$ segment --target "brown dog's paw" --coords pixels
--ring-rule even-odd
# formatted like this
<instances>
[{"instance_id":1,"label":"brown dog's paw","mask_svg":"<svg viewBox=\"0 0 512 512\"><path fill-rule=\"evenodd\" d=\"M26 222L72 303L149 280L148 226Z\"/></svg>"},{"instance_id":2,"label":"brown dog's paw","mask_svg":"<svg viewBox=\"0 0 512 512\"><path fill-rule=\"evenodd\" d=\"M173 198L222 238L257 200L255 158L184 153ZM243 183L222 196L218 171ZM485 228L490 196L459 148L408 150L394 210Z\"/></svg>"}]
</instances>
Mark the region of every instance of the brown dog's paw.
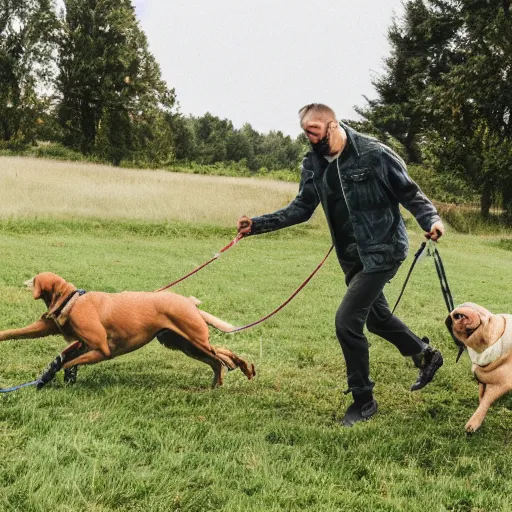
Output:
<instances>
[{"instance_id":1,"label":"brown dog's paw","mask_svg":"<svg viewBox=\"0 0 512 512\"><path fill-rule=\"evenodd\" d=\"M247 362L242 359L239 358L239 363L238 365L241 370L246 376L250 381L256 374L254 364L247 364Z\"/></svg>"}]
</instances>

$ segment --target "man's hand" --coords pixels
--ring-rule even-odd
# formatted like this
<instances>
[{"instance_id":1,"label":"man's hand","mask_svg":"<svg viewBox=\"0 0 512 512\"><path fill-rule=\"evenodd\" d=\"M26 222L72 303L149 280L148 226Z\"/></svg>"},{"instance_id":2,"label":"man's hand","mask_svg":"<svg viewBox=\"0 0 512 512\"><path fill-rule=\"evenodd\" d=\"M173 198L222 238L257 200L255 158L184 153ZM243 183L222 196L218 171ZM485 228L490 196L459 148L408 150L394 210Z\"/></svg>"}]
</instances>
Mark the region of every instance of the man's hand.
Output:
<instances>
[{"instance_id":1,"label":"man's hand","mask_svg":"<svg viewBox=\"0 0 512 512\"><path fill-rule=\"evenodd\" d=\"M237 224L237 232L244 235L249 234L251 231L252 223L252 219L246 216L243 216L238 219Z\"/></svg>"},{"instance_id":2,"label":"man's hand","mask_svg":"<svg viewBox=\"0 0 512 512\"><path fill-rule=\"evenodd\" d=\"M425 233L425 237L435 242L442 236L443 236L445 232L445 228L443 223L440 219L432 225L430 232Z\"/></svg>"}]
</instances>

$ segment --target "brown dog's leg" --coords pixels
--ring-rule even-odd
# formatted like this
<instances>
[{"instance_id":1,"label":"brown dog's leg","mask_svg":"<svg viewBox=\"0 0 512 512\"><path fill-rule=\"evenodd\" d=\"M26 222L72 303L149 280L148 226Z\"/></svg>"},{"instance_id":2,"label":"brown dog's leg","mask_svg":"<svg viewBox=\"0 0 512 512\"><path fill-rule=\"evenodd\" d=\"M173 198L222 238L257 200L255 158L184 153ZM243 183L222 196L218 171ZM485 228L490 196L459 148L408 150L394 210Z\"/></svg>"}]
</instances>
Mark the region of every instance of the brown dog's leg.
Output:
<instances>
[{"instance_id":1,"label":"brown dog's leg","mask_svg":"<svg viewBox=\"0 0 512 512\"><path fill-rule=\"evenodd\" d=\"M99 350L91 350L71 360L66 362L62 367L62 368L66 369L76 365L81 365L94 364L103 361L109 358L101 351Z\"/></svg>"},{"instance_id":2,"label":"brown dog's leg","mask_svg":"<svg viewBox=\"0 0 512 512\"><path fill-rule=\"evenodd\" d=\"M235 354L231 351L227 349L220 347L215 347L211 346L216 352L219 357L224 357L230 361L231 361L231 365L227 365L231 369L238 367L244 373L250 381L256 374L255 369L253 364L249 365L246 361Z\"/></svg>"},{"instance_id":3,"label":"brown dog's leg","mask_svg":"<svg viewBox=\"0 0 512 512\"><path fill-rule=\"evenodd\" d=\"M203 343L193 343L174 331L166 329L157 334L157 338L161 344L170 349L176 349L181 351L193 359L199 360L209 365L213 369L214 375L212 386L214 388L223 384L223 380L224 366L225 362L214 353L213 349L208 350Z\"/></svg>"},{"instance_id":4,"label":"brown dog's leg","mask_svg":"<svg viewBox=\"0 0 512 512\"><path fill-rule=\"evenodd\" d=\"M475 432L481 425L489 408L494 401L511 389L509 387L486 384L480 401L480 405L465 426L466 432L470 434Z\"/></svg>"},{"instance_id":5,"label":"brown dog's leg","mask_svg":"<svg viewBox=\"0 0 512 512\"><path fill-rule=\"evenodd\" d=\"M55 323L52 319L42 318L37 321L23 328L0 331L0 341L3 341L11 339L23 339L44 337L61 333Z\"/></svg>"}]
</instances>

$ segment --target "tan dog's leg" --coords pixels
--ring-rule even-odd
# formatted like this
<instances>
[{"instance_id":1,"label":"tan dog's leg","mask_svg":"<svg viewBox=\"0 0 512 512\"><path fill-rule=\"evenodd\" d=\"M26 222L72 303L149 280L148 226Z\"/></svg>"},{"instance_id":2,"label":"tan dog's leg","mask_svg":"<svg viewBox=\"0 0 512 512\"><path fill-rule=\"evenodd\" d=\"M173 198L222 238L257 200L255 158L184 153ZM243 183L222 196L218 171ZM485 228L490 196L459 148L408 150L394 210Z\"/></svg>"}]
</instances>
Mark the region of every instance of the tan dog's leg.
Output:
<instances>
[{"instance_id":1,"label":"tan dog's leg","mask_svg":"<svg viewBox=\"0 0 512 512\"><path fill-rule=\"evenodd\" d=\"M61 333L52 319L42 318L32 324L23 328L0 331L0 341L3 341L11 339L22 339L44 337Z\"/></svg>"},{"instance_id":2,"label":"tan dog's leg","mask_svg":"<svg viewBox=\"0 0 512 512\"><path fill-rule=\"evenodd\" d=\"M480 382L479 383L479 403L481 403L483 397L485 392L486 386L486 385Z\"/></svg>"},{"instance_id":3,"label":"tan dog's leg","mask_svg":"<svg viewBox=\"0 0 512 512\"><path fill-rule=\"evenodd\" d=\"M489 384L485 384L480 400L480 405L465 426L466 433L474 433L481 425L489 408L494 401L511 389L508 387ZM479 393L480 395L480 388Z\"/></svg>"}]
</instances>

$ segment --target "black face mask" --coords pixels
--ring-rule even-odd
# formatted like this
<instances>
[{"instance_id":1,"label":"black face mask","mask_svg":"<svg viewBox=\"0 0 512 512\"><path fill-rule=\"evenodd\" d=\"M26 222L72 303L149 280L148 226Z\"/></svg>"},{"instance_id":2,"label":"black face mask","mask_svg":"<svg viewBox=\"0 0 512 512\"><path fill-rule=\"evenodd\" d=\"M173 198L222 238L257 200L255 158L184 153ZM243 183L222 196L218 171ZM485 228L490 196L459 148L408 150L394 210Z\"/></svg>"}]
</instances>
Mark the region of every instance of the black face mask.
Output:
<instances>
[{"instance_id":1,"label":"black face mask","mask_svg":"<svg viewBox=\"0 0 512 512\"><path fill-rule=\"evenodd\" d=\"M320 156L325 156L329 155L330 151L329 132L329 128L326 134L326 135L326 136L316 143L311 143L311 146L314 151Z\"/></svg>"}]
</instances>

